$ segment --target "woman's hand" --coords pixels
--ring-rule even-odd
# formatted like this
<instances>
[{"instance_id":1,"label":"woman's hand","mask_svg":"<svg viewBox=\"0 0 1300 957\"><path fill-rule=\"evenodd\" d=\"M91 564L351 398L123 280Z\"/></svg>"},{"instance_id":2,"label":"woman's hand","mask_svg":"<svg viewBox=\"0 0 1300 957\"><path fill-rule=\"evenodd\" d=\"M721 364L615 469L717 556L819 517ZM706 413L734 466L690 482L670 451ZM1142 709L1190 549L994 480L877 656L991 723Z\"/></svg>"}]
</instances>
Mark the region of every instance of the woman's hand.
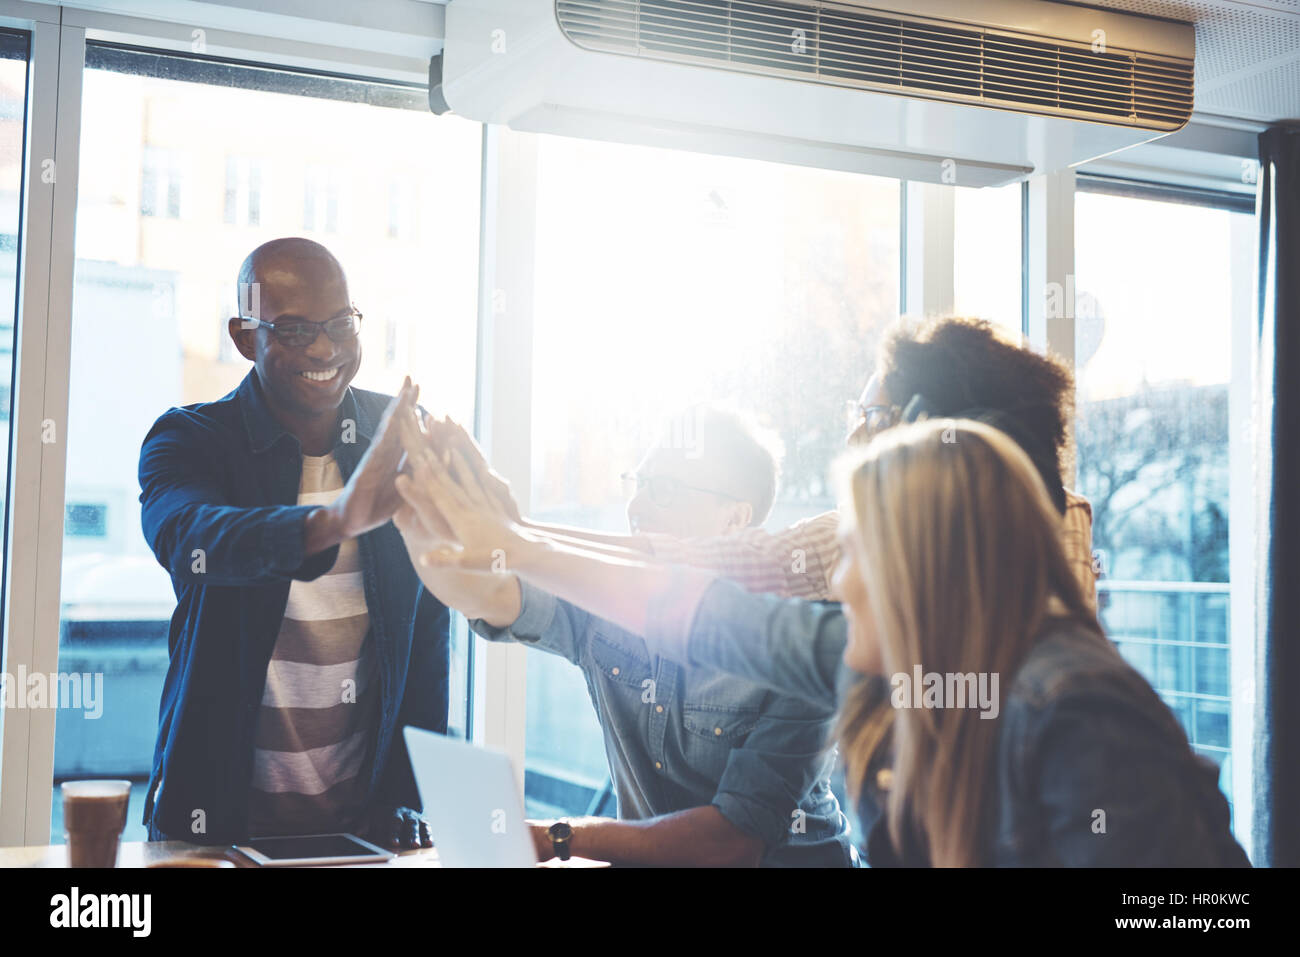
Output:
<instances>
[{"instance_id":1,"label":"woman's hand","mask_svg":"<svg viewBox=\"0 0 1300 957\"><path fill-rule=\"evenodd\" d=\"M407 436L405 442L411 474L397 476L397 490L413 514L402 513L402 521L410 525L413 519L435 540L441 539L440 543L420 556L418 563L508 574L536 542L526 537L482 487L471 468L457 449L448 449L440 458L422 436L417 439Z\"/></svg>"},{"instance_id":2,"label":"woman's hand","mask_svg":"<svg viewBox=\"0 0 1300 957\"><path fill-rule=\"evenodd\" d=\"M472 472L474 479L486 494L487 499L514 524L525 525L507 480L492 469L482 451L474 440L460 424L446 417L441 423L427 416L425 423L437 448L453 449L459 453Z\"/></svg>"}]
</instances>

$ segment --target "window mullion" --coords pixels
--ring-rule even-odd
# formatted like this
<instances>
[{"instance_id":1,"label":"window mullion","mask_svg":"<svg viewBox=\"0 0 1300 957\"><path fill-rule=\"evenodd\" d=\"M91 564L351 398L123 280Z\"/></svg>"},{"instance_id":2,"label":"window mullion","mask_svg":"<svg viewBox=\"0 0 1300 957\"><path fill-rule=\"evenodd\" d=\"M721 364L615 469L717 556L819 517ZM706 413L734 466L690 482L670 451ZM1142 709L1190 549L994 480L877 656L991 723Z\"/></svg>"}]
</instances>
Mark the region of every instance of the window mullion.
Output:
<instances>
[{"instance_id":1,"label":"window mullion","mask_svg":"<svg viewBox=\"0 0 1300 957\"><path fill-rule=\"evenodd\" d=\"M71 338L71 303L74 262L74 231L81 117L81 89L85 42L84 29L37 22L33 27L29 77L27 154L25 158L21 283L13 425L9 556L24 560L8 562L9 598L6 609L7 671L49 675L58 672L61 574ZM0 845L44 844L49 836L56 708L9 709L4 717L3 774L0 778Z\"/></svg>"}]
</instances>

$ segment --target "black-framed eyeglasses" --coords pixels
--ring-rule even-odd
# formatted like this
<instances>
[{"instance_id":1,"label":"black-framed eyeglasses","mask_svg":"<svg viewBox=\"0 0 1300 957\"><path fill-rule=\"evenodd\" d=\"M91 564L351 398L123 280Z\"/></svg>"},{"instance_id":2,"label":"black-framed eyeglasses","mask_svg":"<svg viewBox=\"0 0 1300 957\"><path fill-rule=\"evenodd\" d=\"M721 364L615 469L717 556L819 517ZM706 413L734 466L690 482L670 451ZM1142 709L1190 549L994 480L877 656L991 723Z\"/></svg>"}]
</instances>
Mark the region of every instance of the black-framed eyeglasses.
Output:
<instances>
[{"instance_id":1,"label":"black-framed eyeglasses","mask_svg":"<svg viewBox=\"0 0 1300 957\"><path fill-rule=\"evenodd\" d=\"M732 501L741 501L735 496L712 489L691 485L669 476L644 475L638 472L626 472L621 476L625 487L625 494L629 497L644 490L649 492L652 503L658 507L669 507L677 501L683 490L692 490L711 494Z\"/></svg>"},{"instance_id":2,"label":"black-framed eyeglasses","mask_svg":"<svg viewBox=\"0 0 1300 957\"><path fill-rule=\"evenodd\" d=\"M306 321L272 322L249 316L239 316L243 322L256 324L250 328L263 327L268 329L280 343L288 347L302 349L313 345L322 330L334 343L345 343L357 336L363 315L354 306L351 312L320 323Z\"/></svg>"},{"instance_id":3,"label":"black-framed eyeglasses","mask_svg":"<svg viewBox=\"0 0 1300 957\"><path fill-rule=\"evenodd\" d=\"M848 425L850 433L864 427L867 435L873 435L898 423L902 411L895 405L885 404L865 406L860 399L850 399L847 404Z\"/></svg>"}]
</instances>

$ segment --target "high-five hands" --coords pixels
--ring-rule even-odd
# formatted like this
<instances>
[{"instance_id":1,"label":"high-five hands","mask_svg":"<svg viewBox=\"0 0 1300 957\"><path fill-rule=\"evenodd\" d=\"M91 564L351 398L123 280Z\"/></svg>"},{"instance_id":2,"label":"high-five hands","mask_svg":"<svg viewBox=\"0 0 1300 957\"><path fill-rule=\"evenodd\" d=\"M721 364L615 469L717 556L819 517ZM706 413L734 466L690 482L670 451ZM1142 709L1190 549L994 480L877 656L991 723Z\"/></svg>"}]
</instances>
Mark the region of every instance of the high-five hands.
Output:
<instances>
[{"instance_id":1,"label":"high-five hands","mask_svg":"<svg viewBox=\"0 0 1300 957\"><path fill-rule=\"evenodd\" d=\"M511 566L511 554L518 554L532 542L513 517L518 515L503 479L494 476L469 436L456 424L446 420L439 422L426 415L419 422L411 415L401 422L400 438L407 457L407 470L396 477L395 487L405 504L393 518L416 565L453 567L468 570L504 572ZM480 476L487 477L494 490L487 491ZM468 451L476 465L465 456Z\"/></svg>"},{"instance_id":2,"label":"high-five hands","mask_svg":"<svg viewBox=\"0 0 1300 957\"><path fill-rule=\"evenodd\" d=\"M424 423L435 450L453 450L458 453L478 485L486 495L489 503L515 524L524 524L521 514L507 481L492 469L479 446L460 424L448 418L440 421L426 415Z\"/></svg>"},{"instance_id":3,"label":"high-five hands","mask_svg":"<svg viewBox=\"0 0 1300 957\"><path fill-rule=\"evenodd\" d=\"M336 501L309 512L304 524L304 554L312 555L376 528L391 519L402 535L412 562L418 566L455 566L466 570L505 571L512 553L535 540L522 530L520 513L506 481L491 468L476 443L460 425L448 419L437 420L416 406L419 390L408 376L381 418L370 445Z\"/></svg>"}]
</instances>

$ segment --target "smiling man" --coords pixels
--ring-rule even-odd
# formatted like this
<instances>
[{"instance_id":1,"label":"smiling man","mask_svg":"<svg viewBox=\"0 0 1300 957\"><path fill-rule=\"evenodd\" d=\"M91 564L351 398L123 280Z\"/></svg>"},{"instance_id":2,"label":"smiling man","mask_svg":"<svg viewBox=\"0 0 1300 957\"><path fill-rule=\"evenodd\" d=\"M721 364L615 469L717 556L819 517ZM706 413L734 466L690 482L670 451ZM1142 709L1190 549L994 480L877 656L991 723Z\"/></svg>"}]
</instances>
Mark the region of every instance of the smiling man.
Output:
<instances>
[{"instance_id":1,"label":"smiling man","mask_svg":"<svg viewBox=\"0 0 1300 957\"><path fill-rule=\"evenodd\" d=\"M178 602L169 633L169 658L145 819L151 838L225 844L254 836L351 831L405 846L429 845L401 736L395 732L405 723L445 732L449 670L447 609L421 586L391 518L400 501L393 484L402 454L396 426L400 416L413 416L417 391L408 378L397 398L350 387L361 363L360 314L351 302L343 269L327 249L307 239L269 241L248 255L239 273L241 313L227 324L235 345L254 366L236 390L216 401L171 409L158 419L143 443L139 470L144 536L170 575Z\"/></svg>"}]
</instances>

